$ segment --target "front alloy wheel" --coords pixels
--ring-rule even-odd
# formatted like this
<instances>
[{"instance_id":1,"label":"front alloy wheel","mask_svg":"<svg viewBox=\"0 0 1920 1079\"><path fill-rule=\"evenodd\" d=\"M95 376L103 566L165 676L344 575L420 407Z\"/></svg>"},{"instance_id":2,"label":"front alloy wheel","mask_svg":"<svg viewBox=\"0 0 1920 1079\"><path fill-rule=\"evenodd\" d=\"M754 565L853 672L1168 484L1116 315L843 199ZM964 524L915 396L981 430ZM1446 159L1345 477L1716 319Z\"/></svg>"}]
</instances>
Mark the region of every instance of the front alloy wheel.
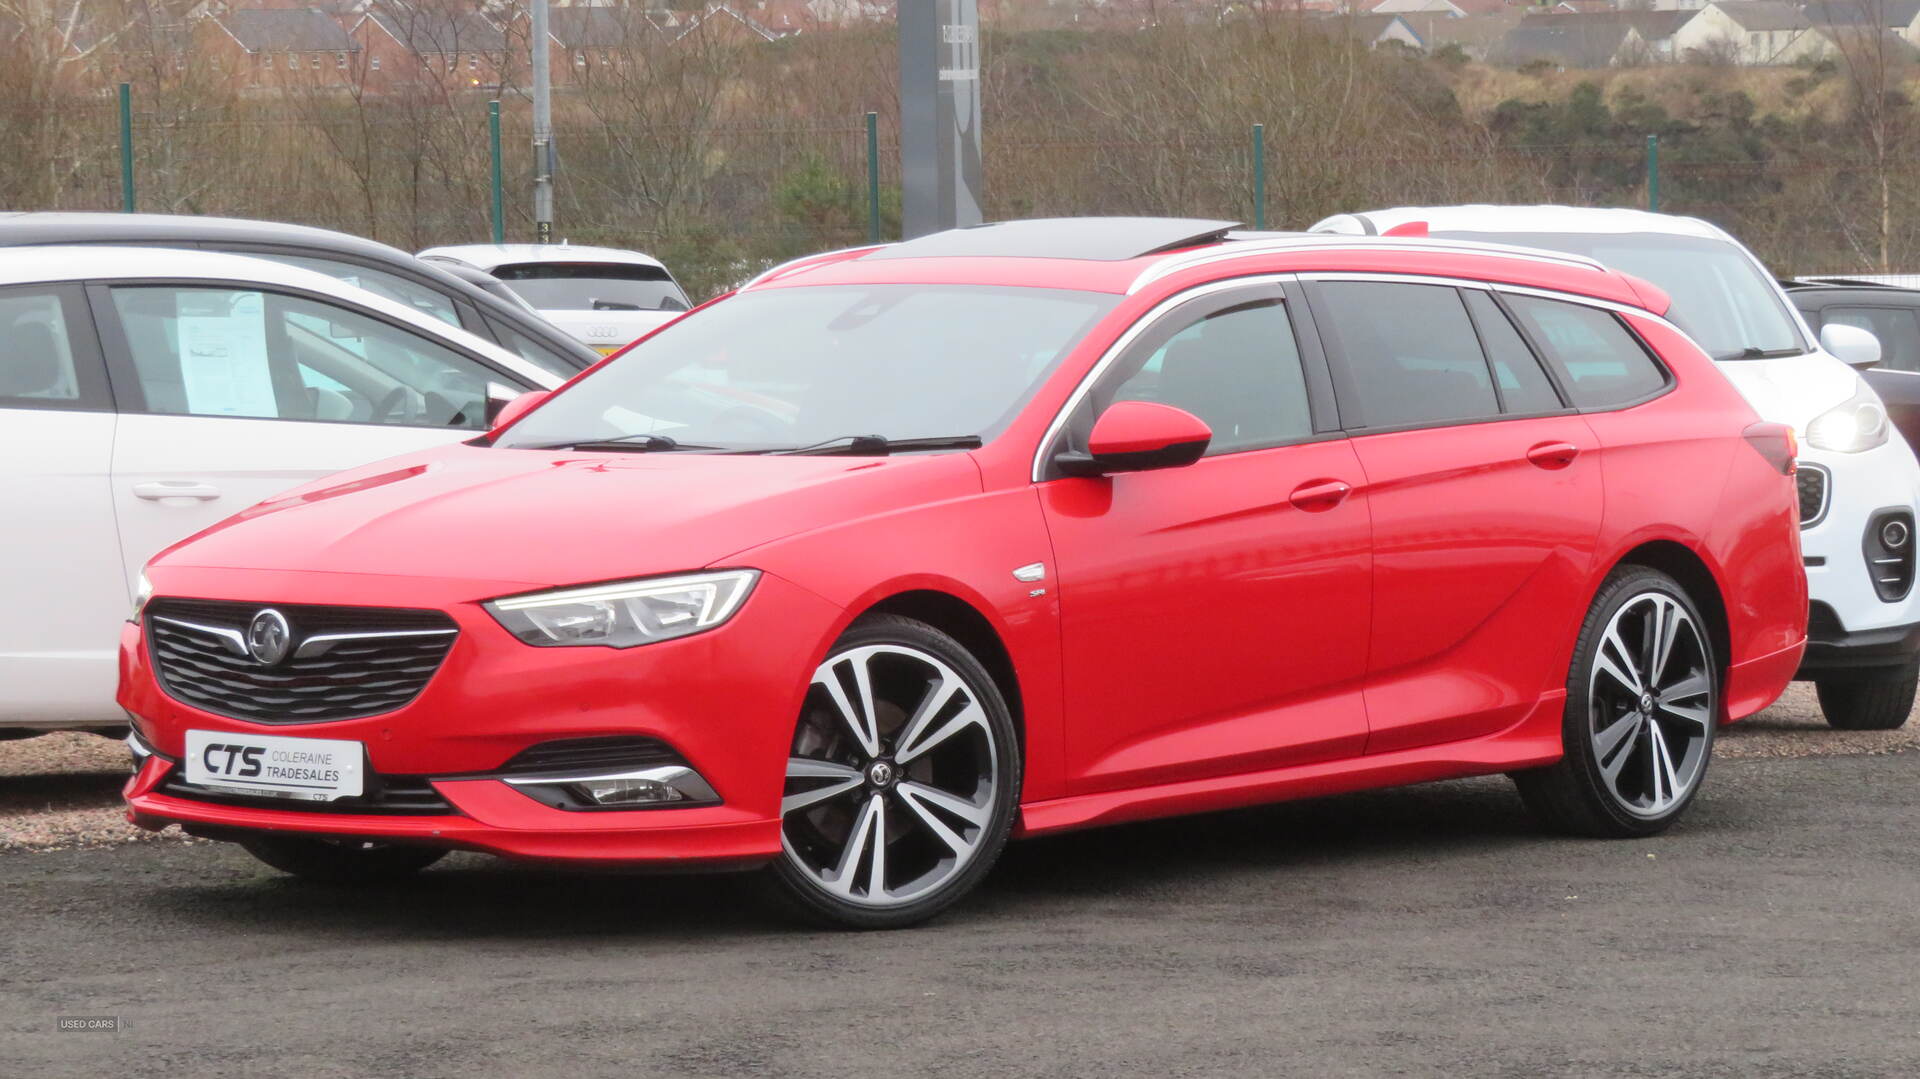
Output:
<instances>
[{"instance_id":1,"label":"front alloy wheel","mask_svg":"<svg viewBox=\"0 0 1920 1079\"><path fill-rule=\"evenodd\" d=\"M923 921L959 898L985 874L1006 842L1017 797L1018 761L1010 717L996 685L978 661L950 638L924 624L892 615L861 622L841 640L813 677L792 743L782 804L783 854L773 869L786 894L805 910L832 923L858 928L889 928Z\"/></svg>"},{"instance_id":2,"label":"front alloy wheel","mask_svg":"<svg viewBox=\"0 0 1920 1079\"><path fill-rule=\"evenodd\" d=\"M1676 819L1695 795L1710 759L1719 704L1719 671L1702 617L1689 596L1674 579L1649 567L1629 566L1615 572L1597 596L1580 635L1569 678L1563 733L1566 753L1561 763L1514 776L1528 805L1555 827L1578 833L1605 836L1647 835L1663 830Z\"/></svg>"}]
</instances>

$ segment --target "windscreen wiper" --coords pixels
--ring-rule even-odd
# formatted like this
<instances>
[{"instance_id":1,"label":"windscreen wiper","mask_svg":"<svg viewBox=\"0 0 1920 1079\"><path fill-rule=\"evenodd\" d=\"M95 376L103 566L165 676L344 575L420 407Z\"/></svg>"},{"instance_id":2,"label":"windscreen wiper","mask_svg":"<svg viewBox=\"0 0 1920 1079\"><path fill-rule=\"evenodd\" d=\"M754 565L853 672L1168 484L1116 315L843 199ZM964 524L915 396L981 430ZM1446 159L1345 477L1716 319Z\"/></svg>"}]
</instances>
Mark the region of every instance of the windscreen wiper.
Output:
<instances>
[{"instance_id":1,"label":"windscreen wiper","mask_svg":"<svg viewBox=\"0 0 1920 1079\"><path fill-rule=\"evenodd\" d=\"M600 439L574 440L517 447L538 450L588 450L634 452L645 452L687 450L719 450L723 447L682 442L665 435L643 433Z\"/></svg>"},{"instance_id":2,"label":"windscreen wiper","mask_svg":"<svg viewBox=\"0 0 1920 1079\"><path fill-rule=\"evenodd\" d=\"M887 455L896 452L949 449L974 449L983 446L983 441L978 435L942 436L906 439L890 439L880 435L848 435L825 440L813 444L768 452L777 455Z\"/></svg>"},{"instance_id":3,"label":"windscreen wiper","mask_svg":"<svg viewBox=\"0 0 1920 1079\"><path fill-rule=\"evenodd\" d=\"M1748 346L1738 351L1716 355L1711 358L1717 361L1781 358L1804 355L1806 350L1794 347L1771 349L1762 349L1752 346Z\"/></svg>"}]
</instances>

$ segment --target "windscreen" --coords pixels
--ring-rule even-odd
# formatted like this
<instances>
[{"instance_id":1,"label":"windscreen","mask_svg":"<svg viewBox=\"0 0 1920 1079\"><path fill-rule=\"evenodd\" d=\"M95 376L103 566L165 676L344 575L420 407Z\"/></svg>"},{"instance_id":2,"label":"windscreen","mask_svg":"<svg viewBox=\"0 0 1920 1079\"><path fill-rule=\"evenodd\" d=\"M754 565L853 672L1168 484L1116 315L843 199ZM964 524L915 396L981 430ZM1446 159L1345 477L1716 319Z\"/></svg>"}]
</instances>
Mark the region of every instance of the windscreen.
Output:
<instances>
[{"instance_id":1,"label":"windscreen","mask_svg":"<svg viewBox=\"0 0 1920 1079\"><path fill-rule=\"evenodd\" d=\"M662 310L680 311L689 308L687 298L663 267L614 263L539 263L501 264L491 272L535 308L543 310L657 311Z\"/></svg>"},{"instance_id":2,"label":"windscreen","mask_svg":"<svg viewBox=\"0 0 1920 1079\"><path fill-rule=\"evenodd\" d=\"M1008 424L1064 355L1120 297L1056 289L933 285L851 285L766 289L735 296L670 325L572 386L509 430L499 445L514 447L548 446L650 435L666 436L680 445L746 452L801 447L847 437L874 435L889 439L991 437Z\"/></svg>"},{"instance_id":3,"label":"windscreen","mask_svg":"<svg viewBox=\"0 0 1920 1079\"><path fill-rule=\"evenodd\" d=\"M1725 240L1654 233L1516 233L1434 232L1435 236L1535 247L1588 256L1618 270L1654 283L1673 300L1667 317L1694 338L1711 356L1723 360L1794 354L1807 350L1800 332L1776 288L1741 247Z\"/></svg>"}]
</instances>

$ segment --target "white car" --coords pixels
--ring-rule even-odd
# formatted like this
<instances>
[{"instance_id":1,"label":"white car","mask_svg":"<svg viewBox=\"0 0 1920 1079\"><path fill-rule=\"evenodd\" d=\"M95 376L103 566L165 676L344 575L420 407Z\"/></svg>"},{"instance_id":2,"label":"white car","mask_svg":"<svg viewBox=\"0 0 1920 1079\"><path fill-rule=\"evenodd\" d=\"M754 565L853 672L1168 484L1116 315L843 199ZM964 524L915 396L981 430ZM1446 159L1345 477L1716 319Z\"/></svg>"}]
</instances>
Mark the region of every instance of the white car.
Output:
<instances>
[{"instance_id":1,"label":"white car","mask_svg":"<svg viewBox=\"0 0 1920 1079\"><path fill-rule=\"evenodd\" d=\"M437 319L314 271L245 256L201 251L87 246L0 249L0 504L6 507L0 555L0 738L35 730L114 727L126 721L114 702L119 636L147 561L165 547L274 494L327 474L383 458L477 435L502 403L528 390L554 388L560 378L495 345Z\"/></svg>"},{"instance_id":2,"label":"white car","mask_svg":"<svg viewBox=\"0 0 1920 1079\"><path fill-rule=\"evenodd\" d=\"M688 297L663 264L652 257L630 250L563 244L481 244L436 247L419 252L420 259L471 267L495 276L535 310L566 333L605 354L611 354L690 308Z\"/></svg>"},{"instance_id":3,"label":"white car","mask_svg":"<svg viewBox=\"0 0 1920 1079\"><path fill-rule=\"evenodd\" d=\"M1833 727L1885 730L1903 725L1911 711L1920 674L1920 595L1915 595L1915 512L1920 493L1920 467L1905 440L1892 434L1883 403L1856 372L1879 361L1880 344L1864 329L1833 323L1815 336L1767 268L1731 235L1703 220L1622 209L1483 205L1392 209L1334 216L1313 225L1313 232L1430 236L1515 244L1586 255L1657 285L1673 299L1668 316L1708 352L1764 419L1792 425L1799 438L1801 537L1810 593L1809 642L1798 678L1815 682L1824 715Z\"/></svg>"}]
</instances>

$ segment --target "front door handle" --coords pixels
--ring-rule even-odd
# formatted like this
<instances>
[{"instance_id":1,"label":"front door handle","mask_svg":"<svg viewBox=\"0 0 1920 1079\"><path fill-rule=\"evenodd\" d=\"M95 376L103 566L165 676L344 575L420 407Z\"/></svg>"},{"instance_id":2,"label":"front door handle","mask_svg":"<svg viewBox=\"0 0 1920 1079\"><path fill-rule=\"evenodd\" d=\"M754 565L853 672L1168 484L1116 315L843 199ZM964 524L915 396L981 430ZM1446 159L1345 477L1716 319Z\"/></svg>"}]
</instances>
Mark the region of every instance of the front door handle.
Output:
<instances>
[{"instance_id":1,"label":"front door handle","mask_svg":"<svg viewBox=\"0 0 1920 1079\"><path fill-rule=\"evenodd\" d=\"M1549 441L1536 444L1527 450L1526 457L1535 466L1549 470L1563 469L1570 465L1579 454L1579 448L1570 443Z\"/></svg>"},{"instance_id":2,"label":"front door handle","mask_svg":"<svg viewBox=\"0 0 1920 1079\"><path fill-rule=\"evenodd\" d=\"M221 493L219 489L207 484L190 481L159 481L134 484L131 491L136 497L144 500L155 501L177 498L207 501L218 499Z\"/></svg>"},{"instance_id":3,"label":"front door handle","mask_svg":"<svg viewBox=\"0 0 1920 1079\"><path fill-rule=\"evenodd\" d=\"M1316 480L1303 484L1292 491L1288 499L1295 507L1308 512L1321 512L1337 507L1353 490L1348 484L1337 480Z\"/></svg>"}]
</instances>

